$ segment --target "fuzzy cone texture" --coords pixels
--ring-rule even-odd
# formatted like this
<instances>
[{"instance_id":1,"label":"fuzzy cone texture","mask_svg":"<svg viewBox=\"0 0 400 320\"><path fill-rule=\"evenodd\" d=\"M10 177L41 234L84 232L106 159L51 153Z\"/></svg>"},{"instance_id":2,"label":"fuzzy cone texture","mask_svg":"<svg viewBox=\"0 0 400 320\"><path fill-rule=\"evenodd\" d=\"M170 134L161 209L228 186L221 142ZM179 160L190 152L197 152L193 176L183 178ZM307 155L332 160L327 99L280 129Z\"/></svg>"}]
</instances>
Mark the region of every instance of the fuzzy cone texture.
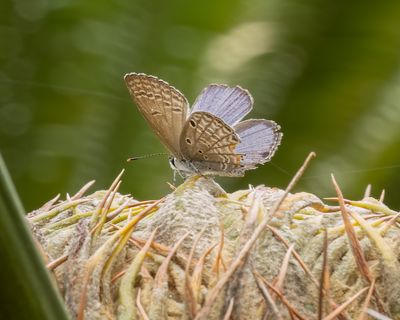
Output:
<instances>
[{"instance_id":1,"label":"fuzzy cone texture","mask_svg":"<svg viewBox=\"0 0 400 320\"><path fill-rule=\"evenodd\" d=\"M261 186L228 194L211 179L202 177L191 177L159 203L152 201L139 202L131 197L114 192L99 191L84 197L83 192L65 201L52 201L28 215L31 227L43 250L73 319L318 319L318 314L323 318L343 307L333 319L356 319L363 315L367 319L365 306L394 319L400 319L399 217L381 202L372 198L346 203L346 213L357 242L351 244L339 207L326 206L316 195L302 192L288 195L272 218L270 210L283 194L283 190ZM248 242L262 221L269 221L252 243Z\"/></svg>"}]
</instances>

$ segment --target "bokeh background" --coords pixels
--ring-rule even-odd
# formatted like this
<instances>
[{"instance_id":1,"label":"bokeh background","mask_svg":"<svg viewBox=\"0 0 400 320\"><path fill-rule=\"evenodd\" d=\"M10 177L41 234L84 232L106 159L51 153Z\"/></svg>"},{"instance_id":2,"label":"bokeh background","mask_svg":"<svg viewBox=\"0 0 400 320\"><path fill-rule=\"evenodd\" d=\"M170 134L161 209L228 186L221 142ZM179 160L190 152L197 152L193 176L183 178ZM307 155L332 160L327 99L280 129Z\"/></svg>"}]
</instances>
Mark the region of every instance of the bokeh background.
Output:
<instances>
[{"instance_id":1,"label":"bokeh background","mask_svg":"<svg viewBox=\"0 0 400 320\"><path fill-rule=\"evenodd\" d=\"M382 189L386 189L386 202L395 209L400 207L400 160L400 1L357 0L353 1L305 0L134 1L7 0L0 2L0 147L27 211L34 209L58 193L73 193L89 180L96 179L95 189L107 188L122 168L126 168L121 192L132 194L139 199L155 199L169 192L166 182L173 179L166 157L155 157L128 164L125 159L132 155L143 155L164 150L132 102L123 81L123 74L134 71L156 75L180 89L192 103L203 87L212 82L238 84L250 90L256 100L251 117L272 119L281 124L284 134L283 143L271 163L247 174L245 178L217 179L229 191L261 183L283 188L310 151L315 151L318 156L296 189L315 193L321 197L334 196L329 174L334 173L346 197L359 199L368 183L372 184L373 194L378 197Z\"/></svg>"}]
</instances>

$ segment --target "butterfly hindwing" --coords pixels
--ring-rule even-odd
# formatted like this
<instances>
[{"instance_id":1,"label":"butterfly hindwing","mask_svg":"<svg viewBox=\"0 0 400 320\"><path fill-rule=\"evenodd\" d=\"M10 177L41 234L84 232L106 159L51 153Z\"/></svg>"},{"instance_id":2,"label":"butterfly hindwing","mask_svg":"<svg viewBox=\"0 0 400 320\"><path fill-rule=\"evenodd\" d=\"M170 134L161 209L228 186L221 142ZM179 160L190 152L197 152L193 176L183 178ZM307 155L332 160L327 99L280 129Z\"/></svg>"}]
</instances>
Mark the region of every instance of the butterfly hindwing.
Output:
<instances>
[{"instance_id":1,"label":"butterfly hindwing","mask_svg":"<svg viewBox=\"0 0 400 320\"><path fill-rule=\"evenodd\" d=\"M225 170L230 170L241 167L241 163L242 155L235 153L235 147L239 144L240 140L234 129L225 123L219 118L207 112L194 112L189 117L183 129L180 139L180 147L182 155L185 159L197 164L197 167L201 165L200 171L210 171L221 172Z\"/></svg>"},{"instance_id":2,"label":"butterfly hindwing","mask_svg":"<svg viewBox=\"0 0 400 320\"><path fill-rule=\"evenodd\" d=\"M188 103L186 98L178 90L171 86L166 82L155 77L143 74L131 73L124 76L126 84L133 99L146 120L162 142L173 155L179 156L180 152L179 147L179 138L185 123L188 112Z\"/></svg>"},{"instance_id":3,"label":"butterfly hindwing","mask_svg":"<svg viewBox=\"0 0 400 320\"><path fill-rule=\"evenodd\" d=\"M283 134L279 131L281 127L274 122L275 121L260 119L250 119L239 123L233 128L240 138L241 142L237 145L236 152L245 154L242 162L245 166L250 165L263 164L271 159L280 143Z\"/></svg>"}]
</instances>

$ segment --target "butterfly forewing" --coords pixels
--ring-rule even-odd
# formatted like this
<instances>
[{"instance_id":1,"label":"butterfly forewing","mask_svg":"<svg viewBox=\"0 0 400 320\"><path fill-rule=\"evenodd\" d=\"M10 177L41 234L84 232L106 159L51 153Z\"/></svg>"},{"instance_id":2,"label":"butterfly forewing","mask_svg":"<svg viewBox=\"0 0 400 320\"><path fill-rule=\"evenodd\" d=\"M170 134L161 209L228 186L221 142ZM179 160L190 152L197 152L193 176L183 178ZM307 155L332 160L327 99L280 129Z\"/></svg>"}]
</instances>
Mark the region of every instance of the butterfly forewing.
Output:
<instances>
[{"instance_id":1,"label":"butterfly forewing","mask_svg":"<svg viewBox=\"0 0 400 320\"><path fill-rule=\"evenodd\" d=\"M242 155L235 152L235 148L240 141L238 136L233 129L217 117L212 114L205 112L194 112L189 117L183 129L180 139L180 147L183 158L194 163L201 163L200 171L205 171L209 170L217 172L238 167L241 167L241 163Z\"/></svg>"},{"instance_id":2,"label":"butterfly forewing","mask_svg":"<svg viewBox=\"0 0 400 320\"><path fill-rule=\"evenodd\" d=\"M132 73L125 75L124 79L132 97L141 112L153 130L170 152L176 156L180 156L179 139L187 117L188 111L188 103L186 98L178 90L171 86L166 82L155 77L143 74Z\"/></svg>"},{"instance_id":3,"label":"butterfly forewing","mask_svg":"<svg viewBox=\"0 0 400 320\"><path fill-rule=\"evenodd\" d=\"M205 88L197 98L192 108L192 112L208 112L222 119L228 125L232 126L240 121L245 115L251 111L253 103L253 99L249 92L239 86L231 87L220 84L211 84Z\"/></svg>"}]
</instances>

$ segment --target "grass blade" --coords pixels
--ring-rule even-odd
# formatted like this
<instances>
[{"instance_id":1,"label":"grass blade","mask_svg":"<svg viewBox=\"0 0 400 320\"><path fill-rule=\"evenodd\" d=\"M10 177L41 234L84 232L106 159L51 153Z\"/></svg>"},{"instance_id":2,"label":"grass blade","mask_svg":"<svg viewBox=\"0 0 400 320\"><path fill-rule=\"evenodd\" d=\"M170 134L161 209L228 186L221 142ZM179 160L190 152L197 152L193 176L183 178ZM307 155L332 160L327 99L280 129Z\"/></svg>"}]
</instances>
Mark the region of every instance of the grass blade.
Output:
<instances>
[{"instance_id":1,"label":"grass blade","mask_svg":"<svg viewBox=\"0 0 400 320\"><path fill-rule=\"evenodd\" d=\"M5 164L0 153L0 255L2 259L0 266L0 282L3 288L2 305L0 318L17 319L68 319L63 303L57 289L54 285L46 268L43 260L39 253L24 216L25 211L20 201Z\"/></svg>"}]
</instances>

